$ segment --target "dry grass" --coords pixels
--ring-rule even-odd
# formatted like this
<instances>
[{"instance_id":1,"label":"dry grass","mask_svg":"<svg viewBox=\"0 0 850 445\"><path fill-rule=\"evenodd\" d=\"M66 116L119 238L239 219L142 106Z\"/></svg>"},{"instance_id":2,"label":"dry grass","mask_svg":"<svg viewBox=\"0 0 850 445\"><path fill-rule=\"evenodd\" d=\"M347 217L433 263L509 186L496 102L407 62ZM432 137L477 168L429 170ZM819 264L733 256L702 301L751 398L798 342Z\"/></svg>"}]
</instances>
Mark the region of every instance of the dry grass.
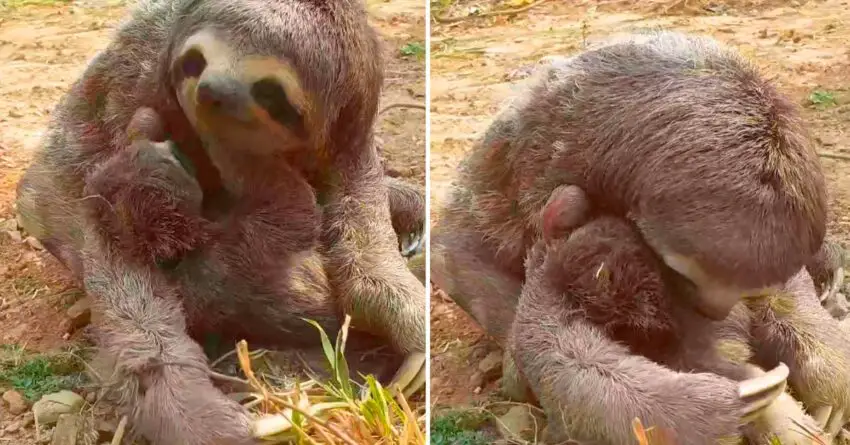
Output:
<instances>
[{"instance_id":1,"label":"dry grass","mask_svg":"<svg viewBox=\"0 0 850 445\"><path fill-rule=\"evenodd\" d=\"M252 368L252 358L246 342L242 341L237 345L236 352L241 368L252 391L246 395L245 406L258 415L254 427L254 435L270 443L373 445L425 445L423 408L414 412L400 391L391 391L380 384L373 375L364 376L365 384L359 385L350 378L348 365L343 354L351 318L347 317L334 345L318 324L308 320L320 331L323 351L331 372L331 378L323 382L316 378L295 383L294 387L282 389L261 376L256 375Z\"/></svg>"}]
</instances>

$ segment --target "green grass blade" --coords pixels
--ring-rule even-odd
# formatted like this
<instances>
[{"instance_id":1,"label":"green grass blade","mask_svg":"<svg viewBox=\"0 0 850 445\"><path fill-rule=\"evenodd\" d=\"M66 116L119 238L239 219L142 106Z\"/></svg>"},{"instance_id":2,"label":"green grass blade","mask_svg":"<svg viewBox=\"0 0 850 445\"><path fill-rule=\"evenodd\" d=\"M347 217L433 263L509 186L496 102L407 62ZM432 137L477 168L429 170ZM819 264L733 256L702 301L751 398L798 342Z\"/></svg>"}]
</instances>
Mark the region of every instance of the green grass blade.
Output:
<instances>
[{"instance_id":1,"label":"green grass blade","mask_svg":"<svg viewBox=\"0 0 850 445\"><path fill-rule=\"evenodd\" d=\"M319 324L313 320L303 319L303 320L312 325L318 330L320 334L323 351L325 355L327 361L330 365L332 367L332 371L335 371L334 364L335 366L335 358L336 354L327 334Z\"/></svg>"}]
</instances>

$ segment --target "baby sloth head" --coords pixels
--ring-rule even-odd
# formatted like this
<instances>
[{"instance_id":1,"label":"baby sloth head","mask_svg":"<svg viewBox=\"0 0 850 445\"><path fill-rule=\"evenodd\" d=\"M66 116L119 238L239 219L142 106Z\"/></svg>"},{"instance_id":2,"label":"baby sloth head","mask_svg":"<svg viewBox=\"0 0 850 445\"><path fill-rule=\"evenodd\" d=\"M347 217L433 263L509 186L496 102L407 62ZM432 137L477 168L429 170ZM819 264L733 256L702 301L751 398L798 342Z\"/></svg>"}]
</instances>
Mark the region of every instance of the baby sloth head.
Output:
<instances>
[{"instance_id":1,"label":"baby sloth head","mask_svg":"<svg viewBox=\"0 0 850 445\"><path fill-rule=\"evenodd\" d=\"M580 307L589 321L605 328L613 338L637 335L635 339L649 335L658 341L661 337L672 335L671 301L668 287L665 283L664 272L665 268L653 251L643 242L638 232L625 220L611 217L599 217L588 222L571 233L567 239L562 239L552 242L545 265L545 275L561 294L567 296L573 306Z\"/></svg>"},{"instance_id":2,"label":"baby sloth head","mask_svg":"<svg viewBox=\"0 0 850 445\"><path fill-rule=\"evenodd\" d=\"M289 152L305 148L329 153L364 142L374 120L382 81L382 65L375 32L367 25L364 8L356 2L337 0L310 1L306 0L212 0L194 3L176 23L175 37L168 58L169 80L181 108L203 141L258 154Z\"/></svg>"}]
</instances>

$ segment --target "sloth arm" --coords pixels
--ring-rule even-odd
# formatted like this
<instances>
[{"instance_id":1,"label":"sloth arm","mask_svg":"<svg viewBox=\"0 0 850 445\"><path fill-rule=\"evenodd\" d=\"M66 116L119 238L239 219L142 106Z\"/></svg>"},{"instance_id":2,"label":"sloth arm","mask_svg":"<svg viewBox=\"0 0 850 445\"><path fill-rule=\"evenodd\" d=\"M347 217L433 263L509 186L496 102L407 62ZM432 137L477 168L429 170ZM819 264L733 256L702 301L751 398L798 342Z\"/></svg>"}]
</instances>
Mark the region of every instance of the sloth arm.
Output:
<instances>
[{"instance_id":1,"label":"sloth arm","mask_svg":"<svg viewBox=\"0 0 850 445\"><path fill-rule=\"evenodd\" d=\"M576 439L607 444L630 443L634 441L631 424L633 418L639 418L644 425L671 430L676 434L677 443L714 445L719 438L738 436L743 404L738 397L736 382L712 373L678 373L641 356L631 355L626 347L614 342L582 316L580 310L565 309L563 297L555 294L541 278L538 272L530 277L523 289L513 327L512 344L517 364L551 421L561 419L560 427Z\"/></svg>"},{"instance_id":2,"label":"sloth arm","mask_svg":"<svg viewBox=\"0 0 850 445\"><path fill-rule=\"evenodd\" d=\"M202 348L186 334L186 322L178 294L155 269L128 263L94 233L86 236L84 278L85 290L93 297L101 319L97 326L98 344L105 353L116 360L116 371L121 383L120 399L125 401L125 408L132 411L134 428L155 443L178 443L190 445L250 444L250 418L244 409L215 388L209 378L207 360Z\"/></svg>"},{"instance_id":3,"label":"sloth arm","mask_svg":"<svg viewBox=\"0 0 850 445\"><path fill-rule=\"evenodd\" d=\"M384 173L376 154L372 151L361 154L362 158L344 163L350 167L340 170L341 180L338 186L332 188L324 212L323 245L334 292L339 298L340 310L352 316L352 324L389 339L398 351L407 354L407 358L391 384L401 386L407 393L424 385L425 347L426 334L425 287L408 268L399 252L397 237L392 227L387 186L383 183Z\"/></svg>"},{"instance_id":4,"label":"sloth arm","mask_svg":"<svg viewBox=\"0 0 850 445\"><path fill-rule=\"evenodd\" d=\"M850 412L850 334L842 329L839 323L820 305L809 273L804 268L786 284L782 293L747 303L753 313L754 326L753 333L756 344L756 358L763 367L768 367L780 361L786 363L790 370L789 381L798 399L804 403L817 419L819 408L832 407L834 422L844 423ZM824 425L828 431L835 431L838 425Z\"/></svg>"}]
</instances>

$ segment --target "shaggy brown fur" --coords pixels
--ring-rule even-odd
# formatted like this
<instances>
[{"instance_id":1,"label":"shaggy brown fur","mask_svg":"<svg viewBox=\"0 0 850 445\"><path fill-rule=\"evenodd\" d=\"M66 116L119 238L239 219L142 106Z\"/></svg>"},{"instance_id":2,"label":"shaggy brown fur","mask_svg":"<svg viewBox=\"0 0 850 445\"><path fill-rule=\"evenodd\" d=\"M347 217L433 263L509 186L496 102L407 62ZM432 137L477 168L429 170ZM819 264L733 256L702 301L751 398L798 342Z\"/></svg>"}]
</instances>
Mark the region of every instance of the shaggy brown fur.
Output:
<instances>
[{"instance_id":1,"label":"shaggy brown fur","mask_svg":"<svg viewBox=\"0 0 850 445\"><path fill-rule=\"evenodd\" d=\"M454 195L433 231L434 255L478 255L491 268L516 279L524 278L523 261L529 247L544 233L541 210L557 187L576 184L586 192L595 212L617 215L634 221L648 243L666 260L673 255L693 261L692 270L682 271L700 286L714 284L735 290L749 290L784 282L818 251L825 235L826 195L822 170L793 104L737 54L709 39L662 31L582 53L549 66L497 118L461 168ZM433 270L434 282L443 288L455 286L464 299L489 298L476 281L467 283L451 275L468 273L461 262L438 259L437 264L453 263L451 268ZM458 242L459 231L469 235L469 241ZM461 244L465 252L453 251Z\"/></svg>"},{"instance_id":2,"label":"shaggy brown fur","mask_svg":"<svg viewBox=\"0 0 850 445\"><path fill-rule=\"evenodd\" d=\"M207 241L216 229L213 222L205 219L202 213L202 190L192 175L191 165L181 165L181 151L170 141L159 143L150 142L164 137L162 120L151 108L141 108L136 112L127 130L136 142L97 168L89 177L84 194L101 198L93 201L97 225L114 238L120 251L138 260L169 261L178 260ZM283 214L292 230L291 239L281 241L288 245L269 245L287 252L313 248L322 222L315 205L302 205L315 200L313 192L301 175L281 159L277 164L266 164L268 178L262 178L262 171L249 179L259 182L252 186L258 190L242 190L248 196L265 196L269 199L277 199L282 213L287 207L287 200L298 199L293 192L304 193L301 206L294 202L288 215ZM384 181L387 188L393 227L400 239L404 236L420 236L424 226L424 197L421 191L400 180L386 177ZM407 256L421 252L421 242L414 245L399 242ZM208 202L208 213L222 213L225 203ZM260 188L262 181L275 182L275 175L283 175L281 183L269 185L270 193ZM280 195L279 187L291 187L291 191ZM293 177L295 183L286 183ZM305 218L297 218L305 212ZM274 241L266 238L267 243Z\"/></svg>"},{"instance_id":3,"label":"shaggy brown fur","mask_svg":"<svg viewBox=\"0 0 850 445\"><path fill-rule=\"evenodd\" d=\"M555 239L594 215L609 214L631 219L642 237L663 260L673 254L695 261L695 270L678 271L692 277L703 275L703 284L721 284L732 290L746 290L787 281L805 264L812 271L825 267L824 244L826 199L823 175L794 107L737 54L707 39L662 31L558 61L541 73L528 89L499 116L462 167L451 201L432 232L432 279L493 335L504 342L530 335L519 329L512 338L505 328L517 314L536 324L539 335L555 335L554 326L515 308L527 272L522 264L530 247L541 239ZM566 337L590 349L597 336L582 328ZM681 292L678 297L704 303L712 301L701 292ZM558 397L551 385L537 388L539 396ZM619 328L627 340L639 341L630 327ZM577 199L571 184L585 190L589 199ZM527 350L539 354L550 346L539 344ZM603 306L589 312L604 315L610 307ZM556 379L564 374L548 369L548 375ZM800 336L806 337L808 329L798 326ZM559 204L547 213L547 204Z\"/></svg>"},{"instance_id":4,"label":"shaggy brown fur","mask_svg":"<svg viewBox=\"0 0 850 445\"><path fill-rule=\"evenodd\" d=\"M207 331L279 347L315 341L315 331L298 317L314 318L333 333L343 312L352 314L354 327L389 338L399 351L412 357L402 369L400 384L421 385L425 338L425 288L405 266L392 225L387 189L373 141L372 128L382 80L381 52L360 0L285 1L154 0L143 2L57 106L43 148L19 185L18 208L24 226L79 277L105 310L103 351L116 357L130 388L155 382L141 404L130 404L137 428L160 444L236 443L247 435L244 413L209 388L205 366L185 330L196 337ZM126 131L135 112L145 106L163 117L164 126L143 131L173 141L197 172L197 184L182 188L191 177L178 172L172 156L161 156L169 144L132 143L139 135ZM184 259L163 272L133 258ZM144 181L122 185L122 161L147 177ZM185 352L187 366L170 366L171 361ZM169 365L140 368L134 364L154 361ZM199 212L219 230L192 218ZM116 253L137 240L129 255ZM85 196L86 187L105 196ZM96 226L90 215L107 224ZM180 387L197 388L188 395ZM140 394L126 394L132 403Z\"/></svg>"},{"instance_id":5,"label":"shaggy brown fur","mask_svg":"<svg viewBox=\"0 0 850 445\"><path fill-rule=\"evenodd\" d=\"M621 219L600 217L579 228L567 239L554 240L547 249L541 241L534 249L528 260L528 278L517 311L511 343L520 373L527 379L552 424L548 430L553 440L565 440L565 435L588 443L619 444L632 442L631 420L638 416L644 424L676 432L676 443L715 444L719 440L745 434L757 443L771 432L781 437L797 434L787 429L800 427L784 420L780 424L756 423L741 431L745 403L753 400L742 400L737 393L739 382L754 376L747 367L748 353L733 354L728 350L732 342L741 345L744 352L751 346L772 358L758 363L767 367L777 366L779 357L792 365L792 383L801 370L791 364L799 362L800 347L781 357L774 355L801 341L784 333L766 346L758 323L753 327L749 310L742 304L723 322L715 322L697 313L683 299L670 296L689 291L688 286L658 260L653 251L642 242L640 234ZM785 290L796 301L810 300L815 291L804 270L793 279ZM773 407L816 431L818 425L795 405ZM823 344L836 344L825 335L834 334L835 320L817 320L831 327L811 332ZM817 401L844 406L840 395ZM806 365L803 380L813 372L822 372L819 367ZM850 358L850 349L835 350L836 357ZM768 391L758 396L772 401L777 392ZM832 387L820 395L837 394ZM812 379L824 385L823 375ZM834 379L840 368L830 368ZM780 325L770 323L773 329L782 329ZM786 428L782 431L770 430L775 427ZM815 311L827 315L819 306Z\"/></svg>"}]
</instances>

